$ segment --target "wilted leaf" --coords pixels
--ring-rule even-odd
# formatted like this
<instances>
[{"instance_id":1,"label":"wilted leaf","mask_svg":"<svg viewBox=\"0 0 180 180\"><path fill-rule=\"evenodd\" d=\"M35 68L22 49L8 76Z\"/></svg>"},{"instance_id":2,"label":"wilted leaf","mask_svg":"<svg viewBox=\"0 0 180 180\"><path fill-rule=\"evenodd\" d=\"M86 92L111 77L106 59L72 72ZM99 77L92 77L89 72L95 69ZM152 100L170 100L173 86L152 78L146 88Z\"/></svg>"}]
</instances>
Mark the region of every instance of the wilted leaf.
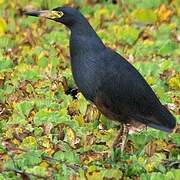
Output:
<instances>
[{"instance_id":1,"label":"wilted leaf","mask_svg":"<svg viewBox=\"0 0 180 180\"><path fill-rule=\"evenodd\" d=\"M168 83L170 87L176 89L180 89L180 74L178 74L173 77L169 79Z\"/></svg>"},{"instance_id":2,"label":"wilted leaf","mask_svg":"<svg viewBox=\"0 0 180 180\"><path fill-rule=\"evenodd\" d=\"M53 124L50 122L46 123L44 123L44 132L46 135L50 134L51 131L53 127Z\"/></svg>"},{"instance_id":3,"label":"wilted leaf","mask_svg":"<svg viewBox=\"0 0 180 180\"><path fill-rule=\"evenodd\" d=\"M170 9L167 5L163 4L159 7L158 12L158 16L160 21L169 21L169 20L173 13L172 9Z\"/></svg>"},{"instance_id":4,"label":"wilted leaf","mask_svg":"<svg viewBox=\"0 0 180 180\"><path fill-rule=\"evenodd\" d=\"M24 138L22 143L21 146L22 146L29 149L37 147L37 142L35 138L31 136L27 136L29 137Z\"/></svg>"}]
</instances>

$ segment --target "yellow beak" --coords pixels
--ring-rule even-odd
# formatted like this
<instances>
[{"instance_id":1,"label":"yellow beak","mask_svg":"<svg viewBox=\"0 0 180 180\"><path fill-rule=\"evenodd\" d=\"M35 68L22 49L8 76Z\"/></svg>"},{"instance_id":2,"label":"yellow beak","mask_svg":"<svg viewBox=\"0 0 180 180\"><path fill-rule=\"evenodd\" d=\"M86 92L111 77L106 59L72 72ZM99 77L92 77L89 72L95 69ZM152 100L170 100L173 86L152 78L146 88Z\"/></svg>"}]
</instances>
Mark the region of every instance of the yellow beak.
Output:
<instances>
[{"instance_id":1,"label":"yellow beak","mask_svg":"<svg viewBox=\"0 0 180 180\"><path fill-rule=\"evenodd\" d=\"M50 19L53 19L60 18L64 15L62 11L57 11L45 10L41 10L39 11L27 11L23 14L30 16L43 17Z\"/></svg>"}]
</instances>

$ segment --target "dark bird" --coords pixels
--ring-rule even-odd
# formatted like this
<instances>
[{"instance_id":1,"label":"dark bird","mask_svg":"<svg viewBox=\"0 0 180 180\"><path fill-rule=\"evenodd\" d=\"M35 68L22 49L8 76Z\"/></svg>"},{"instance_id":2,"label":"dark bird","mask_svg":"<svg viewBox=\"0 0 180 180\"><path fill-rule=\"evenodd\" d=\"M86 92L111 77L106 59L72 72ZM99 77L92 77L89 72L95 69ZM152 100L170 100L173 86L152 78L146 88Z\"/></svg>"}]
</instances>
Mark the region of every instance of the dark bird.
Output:
<instances>
[{"instance_id":1,"label":"dark bird","mask_svg":"<svg viewBox=\"0 0 180 180\"><path fill-rule=\"evenodd\" d=\"M58 7L51 11L47 10L26 12L25 15L36 16L41 16L58 22L63 24L69 28L71 32L70 39L70 46L71 66L74 79L80 92L84 95L86 99L94 103L100 111L103 114L110 119L122 122L124 125L129 124L133 126L136 124L143 124L162 131L171 132L174 128L176 124L176 120L175 119L165 106L163 106L151 88L139 72L123 57L111 49L105 46L101 39L98 36L87 20L77 9L69 7ZM124 129L118 135L114 143L115 147L117 145L121 134Z\"/></svg>"}]
</instances>

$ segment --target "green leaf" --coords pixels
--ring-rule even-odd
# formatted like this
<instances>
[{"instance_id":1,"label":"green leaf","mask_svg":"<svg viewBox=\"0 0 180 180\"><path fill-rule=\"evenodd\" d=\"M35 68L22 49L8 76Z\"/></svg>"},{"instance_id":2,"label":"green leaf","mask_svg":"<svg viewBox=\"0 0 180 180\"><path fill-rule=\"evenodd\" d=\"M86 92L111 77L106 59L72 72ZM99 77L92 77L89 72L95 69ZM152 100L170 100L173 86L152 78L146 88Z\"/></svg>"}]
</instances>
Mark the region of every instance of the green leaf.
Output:
<instances>
[{"instance_id":1,"label":"green leaf","mask_svg":"<svg viewBox=\"0 0 180 180\"><path fill-rule=\"evenodd\" d=\"M29 173L33 173L33 174L46 177L46 168L44 167L39 166L35 166L32 168L28 168L26 171Z\"/></svg>"},{"instance_id":2,"label":"green leaf","mask_svg":"<svg viewBox=\"0 0 180 180\"><path fill-rule=\"evenodd\" d=\"M47 67L48 63L48 58L44 57L40 59L39 58L38 65L40 68L44 68Z\"/></svg>"},{"instance_id":3,"label":"green leaf","mask_svg":"<svg viewBox=\"0 0 180 180\"><path fill-rule=\"evenodd\" d=\"M13 64L11 60L5 59L4 60L0 60L0 71L3 70L10 69L8 68L13 68Z\"/></svg>"},{"instance_id":4,"label":"green leaf","mask_svg":"<svg viewBox=\"0 0 180 180\"><path fill-rule=\"evenodd\" d=\"M169 60L165 60L161 62L163 63L160 64L160 68L162 72L167 70L171 68L173 65L173 61Z\"/></svg>"},{"instance_id":5,"label":"green leaf","mask_svg":"<svg viewBox=\"0 0 180 180\"><path fill-rule=\"evenodd\" d=\"M112 179L117 179L118 180L122 178L123 173L118 169L106 169L101 171L101 175L103 178Z\"/></svg>"},{"instance_id":6,"label":"green leaf","mask_svg":"<svg viewBox=\"0 0 180 180\"><path fill-rule=\"evenodd\" d=\"M41 125L45 123L53 123L55 125L62 123L65 123L72 124L70 120L69 119L68 115L63 115L59 112L50 112L44 109L43 109L38 112L36 114L34 118L34 122L37 126Z\"/></svg>"},{"instance_id":7,"label":"green leaf","mask_svg":"<svg viewBox=\"0 0 180 180\"><path fill-rule=\"evenodd\" d=\"M24 101L20 103L18 103L15 107L15 111L19 114L21 114L25 116L29 116L28 115L33 108L34 106L34 102L32 101Z\"/></svg>"},{"instance_id":8,"label":"green leaf","mask_svg":"<svg viewBox=\"0 0 180 180\"><path fill-rule=\"evenodd\" d=\"M164 174L158 173L152 173L150 180L157 180L161 179L162 180L166 180Z\"/></svg>"},{"instance_id":9,"label":"green leaf","mask_svg":"<svg viewBox=\"0 0 180 180\"><path fill-rule=\"evenodd\" d=\"M177 44L176 43L169 40L165 42L163 41L157 42L156 45L159 46L158 51L159 54L164 55L164 56L169 55L177 48Z\"/></svg>"},{"instance_id":10,"label":"green leaf","mask_svg":"<svg viewBox=\"0 0 180 180\"><path fill-rule=\"evenodd\" d=\"M42 160L41 156L42 154L42 152L38 150L30 150L30 151L25 153L18 156L17 157L17 163L18 167L22 168L23 170L25 167L38 165Z\"/></svg>"},{"instance_id":11,"label":"green leaf","mask_svg":"<svg viewBox=\"0 0 180 180\"><path fill-rule=\"evenodd\" d=\"M133 45L137 39L139 35L140 31L139 29L138 31L138 29L131 26L126 25L126 26L121 27L119 33L120 43L125 44Z\"/></svg>"},{"instance_id":12,"label":"green leaf","mask_svg":"<svg viewBox=\"0 0 180 180\"><path fill-rule=\"evenodd\" d=\"M171 137L173 140L177 145L178 146L180 146L180 134L175 133L171 135Z\"/></svg>"},{"instance_id":13,"label":"green leaf","mask_svg":"<svg viewBox=\"0 0 180 180\"><path fill-rule=\"evenodd\" d=\"M37 80L41 79L39 73L38 74L37 70L33 69L34 70L28 70L24 72L21 76L23 80L37 81Z\"/></svg>"},{"instance_id":14,"label":"green leaf","mask_svg":"<svg viewBox=\"0 0 180 180\"><path fill-rule=\"evenodd\" d=\"M71 162L72 163L79 163L80 161L79 157L75 152L71 151L67 151L63 152L64 151L59 151L55 153L53 157L58 160Z\"/></svg>"}]
</instances>

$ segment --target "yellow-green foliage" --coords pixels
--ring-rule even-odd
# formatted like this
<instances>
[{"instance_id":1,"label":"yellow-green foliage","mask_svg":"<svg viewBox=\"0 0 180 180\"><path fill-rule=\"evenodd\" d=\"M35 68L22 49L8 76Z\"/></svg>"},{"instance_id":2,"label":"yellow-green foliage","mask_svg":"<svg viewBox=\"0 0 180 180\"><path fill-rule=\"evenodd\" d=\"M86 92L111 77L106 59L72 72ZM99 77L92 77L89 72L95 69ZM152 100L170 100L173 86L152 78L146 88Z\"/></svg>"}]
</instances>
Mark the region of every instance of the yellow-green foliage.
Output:
<instances>
[{"instance_id":1,"label":"yellow-green foliage","mask_svg":"<svg viewBox=\"0 0 180 180\"><path fill-rule=\"evenodd\" d=\"M155 91L163 104L168 106L179 122L180 88L180 68L179 64L180 58L180 0L171 1L165 0L126 0L108 1L78 0L39 0L33 1L21 0L11 1L0 0L0 179L73 179L85 179L92 180L111 179L178 180L180 176L180 153L179 149L180 143L179 124L173 134L167 134L150 128L140 133L129 135L123 157L118 150L111 150L112 142L118 131L118 124L110 121L104 116L99 117L98 111L87 102L79 92L75 100L69 95L64 94L67 89L75 87L70 68L69 57L69 31L61 24L32 17L26 17L22 15L23 9L53 8L68 3L79 7L82 12L88 19L106 45L114 49L123 55L138 69Z\"/></svg>"}]
</instances>

